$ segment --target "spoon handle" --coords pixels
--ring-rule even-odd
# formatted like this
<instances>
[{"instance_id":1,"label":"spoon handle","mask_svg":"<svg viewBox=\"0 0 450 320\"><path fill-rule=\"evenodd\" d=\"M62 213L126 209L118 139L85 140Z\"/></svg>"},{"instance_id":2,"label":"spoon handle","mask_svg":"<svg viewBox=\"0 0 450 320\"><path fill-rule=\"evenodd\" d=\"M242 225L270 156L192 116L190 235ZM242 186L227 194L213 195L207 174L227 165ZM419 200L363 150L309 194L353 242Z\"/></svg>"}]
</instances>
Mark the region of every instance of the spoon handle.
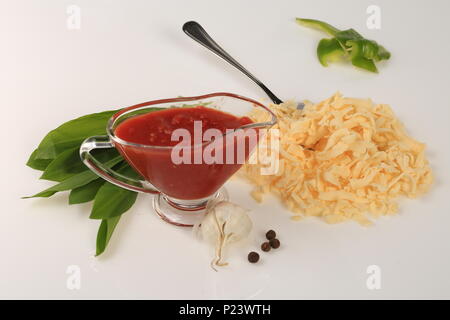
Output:
<instances>
[{"instance_id":1,"label":"spoon handle","mask_svg":"<svg viewBox=\"0 0 450 320\"><path fill-rule=\"evenodd\" d=\"M207 32L203 28L200 24L194 21L188 21L183 26L183 31L189 36L193 39L198 42L211 51L235 67L246 75L260 87L269 97L275 104L279 104L283 102L277 97L259 80L233 58L211 38Z\"/></svg>"}]
</instances>

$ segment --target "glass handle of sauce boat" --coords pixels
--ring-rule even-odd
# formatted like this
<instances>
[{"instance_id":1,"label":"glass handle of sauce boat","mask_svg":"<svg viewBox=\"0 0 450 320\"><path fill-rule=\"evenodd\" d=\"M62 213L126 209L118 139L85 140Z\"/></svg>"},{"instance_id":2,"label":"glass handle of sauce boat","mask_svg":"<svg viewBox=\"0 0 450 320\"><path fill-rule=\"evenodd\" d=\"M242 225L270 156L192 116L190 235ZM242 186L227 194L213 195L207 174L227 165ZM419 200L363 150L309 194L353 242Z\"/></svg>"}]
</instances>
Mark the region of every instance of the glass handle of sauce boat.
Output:
<instances>
[{"instance_id":1,"label":"glass handle of sauce boat","mask_svg":"<svg viewBox=\"0 0 450 320\"><path fill-rule=\"evenodd\" d=\"M131 178L123 175L105 166L91 154L91 150L99 149L114 148L113 144L108 136L94 136L86 139L80 146L80 157L84 164L92 171L100 177L113 184L128 190L144 193L156 194L161 193L157 190L146 181Z\"/></svg>"}]
</instances>

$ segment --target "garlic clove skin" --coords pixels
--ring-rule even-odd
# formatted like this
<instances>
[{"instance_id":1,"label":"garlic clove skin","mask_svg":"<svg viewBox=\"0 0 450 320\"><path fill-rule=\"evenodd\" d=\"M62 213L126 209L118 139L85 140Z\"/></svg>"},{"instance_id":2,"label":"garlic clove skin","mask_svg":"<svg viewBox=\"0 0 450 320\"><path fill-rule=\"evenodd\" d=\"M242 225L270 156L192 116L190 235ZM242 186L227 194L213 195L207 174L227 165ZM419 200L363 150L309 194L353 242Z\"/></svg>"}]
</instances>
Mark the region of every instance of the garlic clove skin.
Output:
<instances>
[{"instance_id":1,"label":"garlic clove skin","mask_svg":"<svg viewBox=\"0 0 450 320\"><path fill-rule=\"evenodd\" d=\"M219 237L220 235L220 231L215 221L215 217L212 209L206 215L201 222L199 226L199 234L201 239L211 243L215 243Z\"/></svg>"},{"instance_id":2,"label":"garlic clove skin","mask_svg":"<svg viewBox=\"0 0 450 320\"><path fill-rule=\"evenodd\" d=\"M252 229L252 222L248 214L249 210L227 201L221 201L216 204L210 209L200 224L199 231L203 240L214 244L216 251L216 259L212 261L212 265L226 265L226 263L221 262L223 251L228 244L244 239L249 235Z\"/></svg>"},{"instance_id":3,"label":"garlic clove skin","mask_svg":"<svg viewBox=\"0 0 450 320\"><path fill-rule=\"evenodd\" d=\"M203 239L208 241L215 242L221 233L221 229L223 226L223 232L228 242L235 242L248 236L252 229L252 222L247 213L250 211L236 204L226 201L221 201L211 208L201 223L200 230Z\"/></svg>"},{"instance_id":4,"label":"garlic clove skin","mask_svg":"<svg viewBox=\"0 0 450 320\"><path fill-rule=\"evenodd\" d=\"M247 237L250 233L252 229L253 225L251 220L247 213L250 211L238 206L233 204L232 208L230 205L229 209L233 210L233 213L229 215L226 224L224 228L224 234L228 235L227 242L231 243L236 242Z\"/></svg>"}]
</instances>

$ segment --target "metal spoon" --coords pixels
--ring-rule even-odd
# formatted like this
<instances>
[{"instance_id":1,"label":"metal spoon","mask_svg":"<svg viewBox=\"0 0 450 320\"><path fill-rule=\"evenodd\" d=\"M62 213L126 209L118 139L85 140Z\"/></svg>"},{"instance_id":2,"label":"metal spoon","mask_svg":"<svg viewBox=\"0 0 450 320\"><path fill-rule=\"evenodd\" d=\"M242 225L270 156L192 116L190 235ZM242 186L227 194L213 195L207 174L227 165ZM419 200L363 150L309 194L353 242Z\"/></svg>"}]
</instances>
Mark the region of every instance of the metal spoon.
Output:
<instances>
[{"instance_id":1,"label":"metal spoon","mask_svg":"<svg viewBox=\"0 0 450 320\"><path fill-rule=\"evenodd\" d=\"M203 28L200 24L195 21L189 21L184 24L182 28L185 33L193 39L198 42L211 51L235 67L246 75L262 89L276 105L284 102L271 92L264 84L233 58L221 47L215 42ZM297 105L297 109L303 109L304 105L302 102Z\"/></svg>"}]
</instances>

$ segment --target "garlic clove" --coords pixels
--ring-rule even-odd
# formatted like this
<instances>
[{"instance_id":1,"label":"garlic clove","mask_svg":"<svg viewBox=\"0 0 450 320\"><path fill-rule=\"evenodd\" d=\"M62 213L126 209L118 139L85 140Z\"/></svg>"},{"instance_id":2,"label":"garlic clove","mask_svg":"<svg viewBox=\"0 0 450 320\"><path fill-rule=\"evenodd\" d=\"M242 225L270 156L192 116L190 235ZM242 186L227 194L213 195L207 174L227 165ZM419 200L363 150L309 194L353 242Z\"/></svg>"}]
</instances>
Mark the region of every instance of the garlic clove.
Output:
<instances>
[{"instance_id":1,"label":"garlic clove","mask_svg":"<svg viewBox=\"0 0 450 320\"><path fill-rule=\"evenodd\" d=\"M252 227L252 222L247 213L250 211L236 204L226 201L222 201L217 203L209 209L205 217L201 222L199 229L202 239L215 245L216 256L212 262L212 266L223 266L228 264L226 262L222 262L223 252L227 244L240 241L245 238L250 234Z\"/></svg>"}]
</instances>

